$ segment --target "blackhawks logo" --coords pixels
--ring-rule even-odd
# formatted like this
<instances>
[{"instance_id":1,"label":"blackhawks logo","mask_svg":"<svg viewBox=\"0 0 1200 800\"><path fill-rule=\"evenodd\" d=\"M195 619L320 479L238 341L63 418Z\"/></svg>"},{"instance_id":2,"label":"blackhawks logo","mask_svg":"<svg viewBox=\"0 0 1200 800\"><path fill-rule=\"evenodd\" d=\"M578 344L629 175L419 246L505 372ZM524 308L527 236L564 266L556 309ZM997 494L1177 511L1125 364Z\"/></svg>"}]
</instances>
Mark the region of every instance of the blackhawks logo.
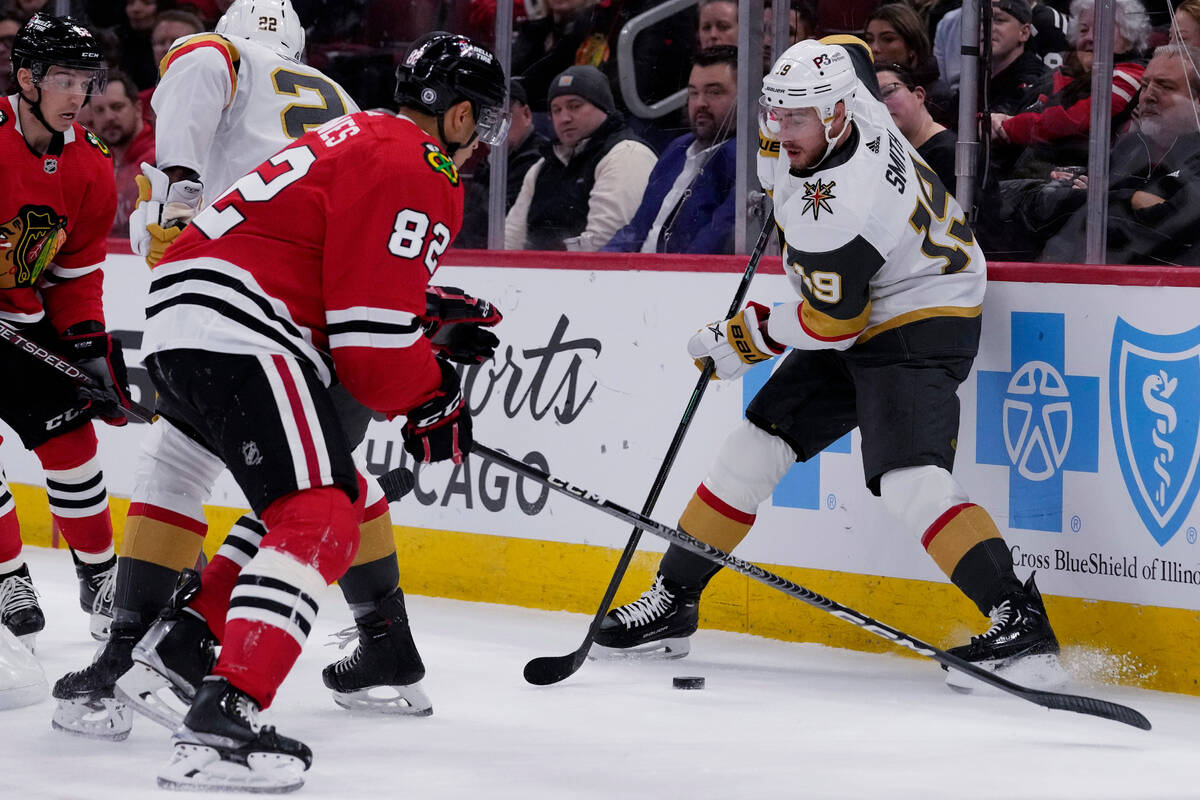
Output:
<instances>
[{"instance_id":1,"label":"blackhawks logo","mask_svg":"<svg viewBox=\"0 0 1200 800\"><path fill-rule=\"evenodd\" d=\"M805 182L803 198L805 202L802 214L812 212L815 220L819 218L819 213L823 210L829 213L833 213L828 201L837 198L832 192L836 184L835 180L825 183L818 178L815 183Z\"/></svg>"},{"instance_id":2,"label":"blackhawks logo","mask_svg":"<svg viewBox=\"0 0 1200 800\"><path fill-rule=\"evenodd\" d=\"M27 205L22 207L12 219L0 223L0 289L20 288L34 286L42 272L50 263L65 241L66 218L59 215L51 207Z\"/></svg>"},{"instance_id":3,"label":"blackhawks logo","mask_svg":"<svg viewBox=\"0 0 1200 800\"><path fill-rule=\"evenodd\" d=\"M103 155L107 157L110 156L110 151L106 144L94 133L90 129L85 129L85 139L93 146L100 150Z\"/></svg>"},{"instance_id":4,"label":"blackhawks logo","mask_svg":"<svg viewBox=\"0 0 1200 800\"><path fill-rule=\"evenodd\" d=\"M460 181L459 175L452 159L431 143L424 143L426 151L425 160L434 171L441 174L454 186L458 186Z\"/></svg>"}]
</instances>

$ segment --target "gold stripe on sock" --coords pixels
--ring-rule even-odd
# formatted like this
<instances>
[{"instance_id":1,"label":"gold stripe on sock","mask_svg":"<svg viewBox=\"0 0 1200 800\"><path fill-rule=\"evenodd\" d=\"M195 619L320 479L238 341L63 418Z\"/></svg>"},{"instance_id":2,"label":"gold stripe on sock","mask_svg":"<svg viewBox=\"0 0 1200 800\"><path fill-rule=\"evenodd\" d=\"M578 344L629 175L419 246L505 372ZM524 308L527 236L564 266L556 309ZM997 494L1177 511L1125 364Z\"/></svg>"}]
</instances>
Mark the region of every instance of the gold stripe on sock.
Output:
<instances>
[{"instance_id":1,"label":"gold stripe on sock","mask_svg":"<svg viewBox=\"0 0 1200 800\"><path fill-rule=\"evenodd\" d=\"M178 571L195 566L204 542L204 537L184 528L140 515L131 515L126 518L120 555L152 563Z\"/></svg>"},{"instance_id":2,"label":"gold stripe on sock","mask_svg":"<svg viewBox=\"0 0 1200 800\"><path fill-rule=\"evenodd\" d=\"M365 522L359 526L360 536L360 544L352 566L357 566L390 556L395 556L396 550L390 514L385 513L372 520Z\"/></svg>"},{"instance_id":3,"label":"gold stripe on sock","mask_svg":"<svg viewBox=\"0 0 1200 800\"><path fill-rule=\"evenodd\" d=\"M730 552L743 540L750 530L751 524L731 519L718 511L703 500L698 494L694 494L681 516L679 522L679 527L694 537L726 552Z\"/></svg>"},{"instance_id":4,"label":"gold stripe on sock","mask_svg":"<svg viewBox=\"0 0 1200 800\"><path fill-rule=\"evenodd\" d=\"M933 526L941 525L940 529L929 531L924 538L926 550L938 566L948 577L952 575L959 562L968 551L979 543L992 538L1002 538L1001 533L986 510L976 504L967 504L949 519L939 519Z\"/></svg>"}]
</instances>

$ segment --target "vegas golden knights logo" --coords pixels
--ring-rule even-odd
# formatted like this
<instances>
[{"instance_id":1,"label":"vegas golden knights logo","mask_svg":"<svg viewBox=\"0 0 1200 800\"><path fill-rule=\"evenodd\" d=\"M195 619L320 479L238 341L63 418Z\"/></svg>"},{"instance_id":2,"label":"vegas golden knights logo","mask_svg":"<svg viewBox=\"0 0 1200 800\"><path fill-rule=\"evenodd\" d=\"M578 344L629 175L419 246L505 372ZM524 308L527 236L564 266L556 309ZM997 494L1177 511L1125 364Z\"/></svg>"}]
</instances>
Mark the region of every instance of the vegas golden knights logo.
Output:
<instances>
[{"instance_id":1,"label":"vegas golden knights logo","mask_svg":"<svg viewBox=\"0 0 1200 800\"><path fill-rule=\"evenodd\" d=\"M27 205L22 207L12 219L0 223L0 289L21 288L34 286L42 272L50 263L65 241L66 218L59 215L51 207Z\"/></svg>"}]
</instances>

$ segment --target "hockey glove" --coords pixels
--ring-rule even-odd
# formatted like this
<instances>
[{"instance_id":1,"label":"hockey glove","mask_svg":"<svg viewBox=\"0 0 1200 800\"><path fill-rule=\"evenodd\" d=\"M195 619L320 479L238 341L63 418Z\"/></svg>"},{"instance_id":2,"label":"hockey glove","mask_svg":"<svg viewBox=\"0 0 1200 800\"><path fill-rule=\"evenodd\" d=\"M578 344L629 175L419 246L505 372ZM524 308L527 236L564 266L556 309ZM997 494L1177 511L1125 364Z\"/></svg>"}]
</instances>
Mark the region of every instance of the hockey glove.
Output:
<instances>
[{"instance_id":1,"label":"hockey glove","mask_svg":"<svg viewBox=\"0 0 1200 800\"><path fill-rule=\"evenodd\" d=\"M479 365L493 358L500 339L488 329L501 321L502 314L489 302L472 296L455 287L428 286L426 290L427 308L422 320L426 336L430 339L435 355L463 364Z\"/></svg>"},{"instance_id":2,"label":"hockey glove","mask_svg":"<svg viewBox=\"0 0 1200 800\"><path fill-rule=\"evenodd\" d=\"M90 407L104 422L119 427L128 423L123 409L129 407L129 391L127 373L120 342L110 336L99 322L91 321L72 326L63 333L62 340L67 349L68 358L93 379L95 386L80 388L80 395L90 401Z\"/></svg>"},{"instance_id":3,"label":"hockey glove","mask_svg":"<svg viewBox=\"0 0 1200 800\"><path fill-rule=\"evenodd\" d=\"M769 337L766 332L766 324L771 309L751 301L744 309L731 318L709 324L692 336L688 344L688 352L694 358L699 369L704 370L706 361L711 359L714 364L716 377L723 380L731 380L739 378L755 364L769 359L783 352L786 348Z\"/></svg>"},{"instance_id":4,"label":"hockey glove","mask_svg":"<svg viewBox=\"0 0 1200 800\"><path fill-rule=\"evenodd\" d=\"M202 184L197 181L187 180L171 183L166 173L142 161L142 175L135 176L138 192L137 204L130 217L129 232L131 248L135 253L144 257L148 266L153 267L163 256L167 247L174 241L198 211L201 201Z\"/></svg>"},{"instance_id":5,"label":"hockey glove","mask_svg":"<svg viewBox=\"0 0 1200 800\"><path fill-rule=\"evenodd\" d=\"M458 372L449 364L438 358L438 364L441 370L442 382L435 397L407 412L407 420L402 429L405 450L418 462L427 463L450 459L455 464L461 463L473 444L471 418L464 405Z\"/></svg>"}]
</instances>

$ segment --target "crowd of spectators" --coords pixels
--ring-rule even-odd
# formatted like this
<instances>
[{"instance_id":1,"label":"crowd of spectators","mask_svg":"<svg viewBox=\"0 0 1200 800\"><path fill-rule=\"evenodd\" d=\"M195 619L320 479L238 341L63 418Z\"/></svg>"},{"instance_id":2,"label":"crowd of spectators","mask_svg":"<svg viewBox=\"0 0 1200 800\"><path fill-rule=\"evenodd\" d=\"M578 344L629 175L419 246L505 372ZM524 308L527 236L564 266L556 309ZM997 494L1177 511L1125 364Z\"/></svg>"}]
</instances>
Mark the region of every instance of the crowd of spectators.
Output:
<instances>
[{"instance_id":1,"label":"crowd of spectators","mask_svg":"<svg viewBox=\"0 0 1200 800\"><path fill-rule=\"evenodd\" d=\"M734 221L740 199L734 196L738 0L703 0L656 23L634 38L632 65L617 64L618 38L624 25L663 0L515 0L512 42L512 124L508 141L505 241L509 248L708 253L732 253ZM980 240L992 258L1053 261L1079 258L1084 233L1090 115L1096 0L991 0L990 61L980 68L978 135L984 140L973 217ZM1200 0L1115 0L1110 138L1110 259L1117 263L1199 263L1191 199L1200 137L1195 47L1200 47ZM961 73L962 0L788 0L789 42L833 34L858 34L873 51L881 94L898 128L953 192ZM179 37L211 30L230 0L70 0L70 12L94 28L107 44L113 78L107 92L84 109L84 119L111 147L122 197L113 232L122 233L138 162L154 160L151 100L163 55ZM291 0L308 33L307 60L341 83L364 108L390 107L394 67L417 36L436 28L462 32L493 45L496 0ZM468 195L459 247L487 246L489 169L484 152L464 169ZM0 0L0 89L10 93L8 64L12 37L33 12L57 7L53 0ZM631 69L636 102L622 90L622 69ZM769 0L762 22L768 49L773 18ZM667 101L685 89L688 102Z\"/></svg>"}]
</instances>

